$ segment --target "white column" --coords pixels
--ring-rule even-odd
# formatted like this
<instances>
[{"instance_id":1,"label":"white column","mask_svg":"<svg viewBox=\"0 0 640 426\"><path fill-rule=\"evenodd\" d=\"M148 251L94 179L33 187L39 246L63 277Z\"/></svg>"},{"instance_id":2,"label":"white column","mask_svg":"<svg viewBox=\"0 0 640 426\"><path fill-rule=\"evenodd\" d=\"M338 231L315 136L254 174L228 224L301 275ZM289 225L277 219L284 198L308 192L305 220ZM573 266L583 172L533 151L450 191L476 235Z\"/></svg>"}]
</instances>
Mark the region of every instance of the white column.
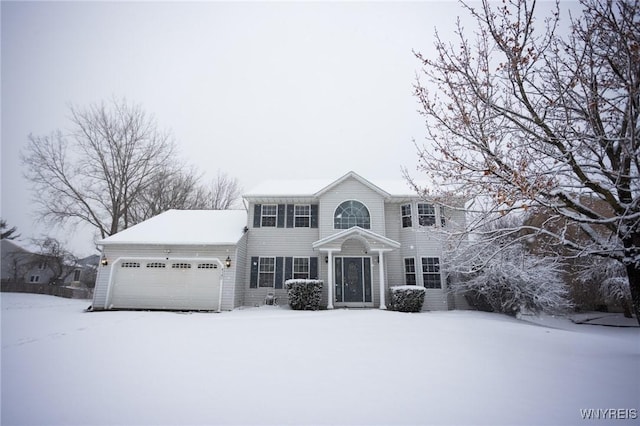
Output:
<instances>
[{"instance_id":1,"label":"white column","mask_svg":"<svg viewBox=\"0 0 640 426\"><path fill-rule=\"evenodd\" d=\"M334 289L333 258L332 252L333 253L330 249L327 253L328 257L328 271L327 282L328 298L328 302L327 309L334 309Z\"/></svg>"},{"instance_id":2,"label":"white column","mask_svg":"<svg viewBox=\"0 0 640 426\"><path fill-rule=\"evenodd\" d=\"M380 306L379 308L384 310L386 309L385 298L385 282L384 278L385 276L384 269L384 265L383 250L378 251L379 259L379 277L380 299Z\"/></svg>"}]
</instances>

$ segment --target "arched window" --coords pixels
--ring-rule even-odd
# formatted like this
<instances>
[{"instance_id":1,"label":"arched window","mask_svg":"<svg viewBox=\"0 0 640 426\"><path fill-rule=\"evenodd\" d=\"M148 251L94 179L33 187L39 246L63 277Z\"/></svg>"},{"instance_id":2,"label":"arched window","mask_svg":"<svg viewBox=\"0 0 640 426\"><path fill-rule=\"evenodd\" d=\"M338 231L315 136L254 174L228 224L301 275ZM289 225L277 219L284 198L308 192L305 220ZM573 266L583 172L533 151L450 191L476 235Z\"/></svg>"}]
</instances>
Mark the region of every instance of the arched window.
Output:
<instances>
[{"instance_id":1,"label":"arched window","mask_svg":"<svg viewBox=\"0 0 640 426\"><path fill-rule=\"evenodd\" d=\"M334 214L334 229L347 229L356 226L366 229L370 229L370 217L368 209L360 202L353 200L348 200L339 205Z\"/></svg>"}]
</instances>

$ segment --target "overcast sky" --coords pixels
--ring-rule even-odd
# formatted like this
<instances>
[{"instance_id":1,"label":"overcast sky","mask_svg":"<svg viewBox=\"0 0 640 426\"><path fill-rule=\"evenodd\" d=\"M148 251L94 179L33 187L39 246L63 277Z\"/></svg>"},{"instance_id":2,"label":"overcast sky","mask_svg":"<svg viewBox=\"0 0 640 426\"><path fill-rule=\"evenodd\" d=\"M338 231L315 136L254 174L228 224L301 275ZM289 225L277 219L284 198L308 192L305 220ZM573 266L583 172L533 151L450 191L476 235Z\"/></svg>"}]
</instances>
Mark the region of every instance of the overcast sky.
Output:
<instances>
[{"instance_id":1,"label":"overcast sky","mask_svg":"<svg viewBox=\"0 0 640 426\"><path fill-rule=\"evenodd\" d=\"M457 2L448 1L398 2L241 3L229 2L166 3L74 2L1 2L2 102L2 218L18 228L24 238L53 234L68 242L78 254L89 254L92 247L92 230L78 228L72 233L53 232L36 223L28 183L24 180L19 155L30 133L42 135L69 128L68 105L83 106L118 96L138 104L155 117L160 127L172 130L184 159L205 173L205 181L213 178L219 169L238 179L246 190L269 178L337 178L352 169L367 178L401 179L401 165L413 170L417 159L412 140L423 140L424 130L411 89L420 66L411 51L432 52L434 28L442 34L452 33L457 15L466 16Z\"/></svg>"}]
</instances>

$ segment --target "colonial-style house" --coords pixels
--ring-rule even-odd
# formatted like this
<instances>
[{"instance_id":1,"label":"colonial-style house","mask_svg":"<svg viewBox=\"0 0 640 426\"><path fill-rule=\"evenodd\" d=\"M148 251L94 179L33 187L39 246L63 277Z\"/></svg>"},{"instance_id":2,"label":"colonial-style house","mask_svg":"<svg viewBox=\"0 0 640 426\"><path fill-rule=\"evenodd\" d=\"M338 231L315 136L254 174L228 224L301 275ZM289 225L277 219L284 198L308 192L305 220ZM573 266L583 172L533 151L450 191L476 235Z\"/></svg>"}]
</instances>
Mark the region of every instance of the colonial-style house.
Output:
<instances>
[{"instance_id":1,"label":"colonial-style house","mask_svg":"<svg viewBox=\"0 0 640 426\"><path fill-rule=\"evenodd\" d=\"M329 309L343 307L386 307L389 287L397 285L415 285L426 287L424 310L453 309L455 300L446 293L447 277L441 272L443 235L464 222L464 212L424 202L402 181L374 182L350 171L335 181L299 180L266 182L244 195L245 210L207 211L187 211L171 210L98 242L103 249L92 306L94 310L125 309L228 310L241 306L257 306L274 299L286 305L287 295L283 283L290 278L323 279L323 306Z\"/></svg>"},{"instance_id":2,"label":"colonial-style house","mask_svg":"<svg viewBox=\"0 0 640 426\"><path fill-rule=\"evenodd\" d=\"M29 244L21 243L7 239L1 239L1 265L2 281L18 283L29 283L33 284L48 283L54 274L36 248L27 248Z\"/></svg>"}]
</instances>

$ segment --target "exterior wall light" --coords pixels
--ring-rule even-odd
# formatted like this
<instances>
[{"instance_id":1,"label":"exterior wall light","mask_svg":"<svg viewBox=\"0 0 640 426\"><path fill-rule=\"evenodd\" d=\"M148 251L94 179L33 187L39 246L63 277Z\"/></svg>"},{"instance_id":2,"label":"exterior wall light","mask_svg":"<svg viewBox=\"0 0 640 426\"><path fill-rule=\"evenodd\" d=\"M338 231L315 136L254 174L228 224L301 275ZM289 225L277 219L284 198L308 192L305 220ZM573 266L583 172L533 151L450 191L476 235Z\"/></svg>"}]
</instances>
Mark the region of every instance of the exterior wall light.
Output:
<instances>
[{"instance_id":1,"label":"exterior wall light","mask_svg":"<svg viewBox=\"0 0 640 426\"><path fill-rule=\"evenodd\" d=\"M100 262L102 266L106 266L108 265L108 261L106 257L103 257Z\"/></svg>"},{"instance_id":2,"label":"exterior wall light","mask_svg":"<svg viewBox=\"0 0 640 426\"><path fill-rule=\"evenodd\" d=\"M227 268L230 268L231 266L231 259L228 255L225 261L225 264Z\"/></svg>"}]
</instances>

